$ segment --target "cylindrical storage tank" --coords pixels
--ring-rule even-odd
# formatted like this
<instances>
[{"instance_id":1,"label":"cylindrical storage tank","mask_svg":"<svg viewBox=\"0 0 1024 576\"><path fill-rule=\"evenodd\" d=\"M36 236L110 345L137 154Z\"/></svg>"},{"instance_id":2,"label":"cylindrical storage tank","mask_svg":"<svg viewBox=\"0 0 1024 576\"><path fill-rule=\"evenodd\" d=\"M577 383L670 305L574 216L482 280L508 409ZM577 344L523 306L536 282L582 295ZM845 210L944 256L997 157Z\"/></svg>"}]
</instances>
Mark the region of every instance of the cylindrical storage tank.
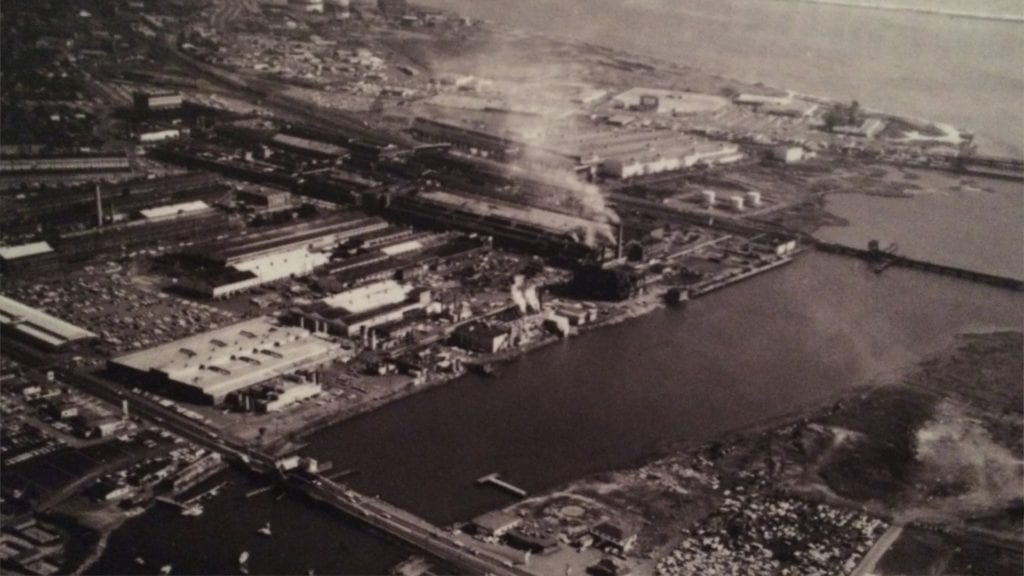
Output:
<instances>
[{"instance_id":1,"label":"cylindrical storage tank","mask_svg":"<svg viewBox=\"0 0 1024 576\"><path fill-rule=\"evenodd\" d=\"M746 194L746 199L750 206L755 207L760 207L762 204L762 197L760 192L756 191L748 191Z\"/></svg>"},{"instance_id":2,"label":"cylindrical storage tank","mask_svg":"<svg viewBox=\"0 0 1024 576\"><path fill-rule=\"evenodd\" d=\"M731 202L733 210L739 212L745 210L745 202L743 196L736 195L731 197Z\"/></svg>"},{"instance_id":3,"label":"cylindrical storage tank","mask_svg":"<svg viewBox=\"0 0 1024 576\"><path fill-rule=\"evenodd\" d=\"M716 202L716 193L711 190L703 190L701 194L704 206L710 208L715 206Z\"/></svg>"}]
</instances>

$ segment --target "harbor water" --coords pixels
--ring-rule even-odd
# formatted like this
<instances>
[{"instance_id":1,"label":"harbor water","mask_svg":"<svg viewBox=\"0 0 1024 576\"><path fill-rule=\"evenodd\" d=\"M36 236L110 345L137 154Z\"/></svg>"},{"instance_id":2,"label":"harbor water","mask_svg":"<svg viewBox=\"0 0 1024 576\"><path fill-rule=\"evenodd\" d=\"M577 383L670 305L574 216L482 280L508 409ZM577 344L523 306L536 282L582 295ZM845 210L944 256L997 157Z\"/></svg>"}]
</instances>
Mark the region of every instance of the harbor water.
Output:
<instances>
[{"instance_id":1,"label":"harbor water","mask_svg":"<svg viewBox=\"0 0 1024 576\"><path fill-rule=\"evenodd\" d=\"M589 474L624 466L655 455L674 441L699 441L822 401L846 389L886 378L948 344L958 331L1021 328L1024 299L1017 293L911 270L892 269L879 276L858 260L810 252L791 265L689 303L684 309L667 309L540 350L503 366L497 378L469 377L412 397L312 435L304 453L333 461L337 468L359 471L345 480L357 489L395 503L439 524L461 521L511 502L510 495L474 481L492 472L533 494ZM361 531L339 517L292 497L275 498L271 492L248 500L236 496L254 485L244 484L208 503L203 517L189 518L161 506L134 520L113 535L106 553L92 573L149 573L132 562L136 556L173 565L176 573L232 573L240 550L252 551L251 573L305 573L311 566L319 573L376 573L398 560L400 549ZM273 522L275 537L263 539L255 531L267 521Z\"/></svg>"},{"instance_id":2,"label":"harbor water","mask_svg":"<svg viewBox=\"0 0 1024 576\"><path fill-rule=\"evenodd\" d=\"M844 100L856 99L864 106L898 114L949 123L975 132L980 148L987 153L1021 156L1024 149L1024 22L966 18L920 13L845 7L810 1L780 0L425 0L426 4L514 27L604 45L689 66L724 76ZM1017 17L1024 17L1024 8L1017 0L890 0L873 3Z\"/></svg>"}]
</instances>

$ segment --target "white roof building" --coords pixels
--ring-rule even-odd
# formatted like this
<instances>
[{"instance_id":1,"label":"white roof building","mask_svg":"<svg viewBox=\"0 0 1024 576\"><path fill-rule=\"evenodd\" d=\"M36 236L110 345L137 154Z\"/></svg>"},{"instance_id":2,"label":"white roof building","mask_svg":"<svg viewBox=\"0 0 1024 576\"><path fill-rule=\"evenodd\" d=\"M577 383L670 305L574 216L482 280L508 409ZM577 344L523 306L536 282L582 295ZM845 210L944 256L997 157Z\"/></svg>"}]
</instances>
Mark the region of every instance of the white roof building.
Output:
<instances>
[{"instance_id":1,"label":"white roof building","mask_svg":"<svg viewBox=\"0 0 1024 576\"><path fill-rule=\"evenodd\" d=\"M5 296L0 296L0 325L5 333L9 331L34 343L43 345L50 348L58 348L72 342L96 337L96 334Z\"/></svg>"},{"instance_id":2,"label":"white roof building","mask_svg":"<svg viewBox=\"0 0 1024 576\"><path fill-rule=\"evenodd\" d=\"M276 325L268 317L259 317L112 359L109 363L112 372L128 378L146 378L150 384L168 386L196 402L219 404L232 392L244 389L284 374L329 360L338 349L337 345L302 328Z\"/></svg>"},{"instance_id":3,"label":"white roof building","mask_svg":"<svg viewBox=\"0 0 1024 576\"><path fill-rule=\"evenodd\" d=\"M146 219L157 220L175 218L184 215L208 210L211 208L203 201L198 200L194 201L168 205L152 208L140 210L140 214Z\"/></svg>"},{"instance_id":4,"label":"white roof building","mask_svg":"<svg viewBox=\"0 0 1024 576\"><path fill-rule=\"evenodd\" d=\"M52 248L46 241L41 241L13 246L0 246L0 259L8 261L46 253L54 252Z\"/></svg>"}]
</instances>

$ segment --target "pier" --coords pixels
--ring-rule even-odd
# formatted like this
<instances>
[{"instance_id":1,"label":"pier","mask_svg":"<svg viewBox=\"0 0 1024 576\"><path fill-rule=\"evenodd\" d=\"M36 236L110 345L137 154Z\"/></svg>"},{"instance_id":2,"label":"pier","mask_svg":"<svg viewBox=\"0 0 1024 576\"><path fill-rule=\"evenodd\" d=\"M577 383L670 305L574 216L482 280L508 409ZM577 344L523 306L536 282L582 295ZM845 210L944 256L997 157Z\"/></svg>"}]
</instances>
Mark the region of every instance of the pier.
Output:
<instances>
[{"instance_id":1,"label":"pier","mask_svg":"<svg viewBox=\"0 0 1024 576\"><path fill-rule=\"evenodd\" d=\"M954 169L963 173L987 177L1018 181L1024 180L1024 161L1016 158L1002 158L987 156L967 156L956 158L953 162Z\"/></svg>"},{"instance_id":2,"label":"pier","mask_svg":"<svg viewBox=\"0 0 1024 576\"><path fill-rule=\"evenodd\" d=\"M165 496L157 496L154 500L158 502L170 506L175 507L183 511L187 509L187 505Z\"/></svg>"},{"instance_id":3,"label":"pier","mask_svg":"<svg viewBox=\"0 0 1024 576\"><path fill-rule=\"evenodd\" d=\"M476 482L479 485L485 485L489 484L514 495L520 498L524 498L528 495L526 491L507 482L501 479L499 473L495 472L477 479Z\"/></svg>"},{"instance_id":4,"label":"pier","mask_svg":"<svg viewBox=\"0 0 1024 576\"><path fill-rule=\"evenodd\" d=\"M831 253L860 258L874 264L876 271L881 271L890 266L900 266L991 285L1002 288L1019 291L1024 290L1024 281L1014 278L979 272L956 267L928 262L886 251L857 248L840 244L817 241L815 245L820 250Z\"/></svg>"}]
</instances>

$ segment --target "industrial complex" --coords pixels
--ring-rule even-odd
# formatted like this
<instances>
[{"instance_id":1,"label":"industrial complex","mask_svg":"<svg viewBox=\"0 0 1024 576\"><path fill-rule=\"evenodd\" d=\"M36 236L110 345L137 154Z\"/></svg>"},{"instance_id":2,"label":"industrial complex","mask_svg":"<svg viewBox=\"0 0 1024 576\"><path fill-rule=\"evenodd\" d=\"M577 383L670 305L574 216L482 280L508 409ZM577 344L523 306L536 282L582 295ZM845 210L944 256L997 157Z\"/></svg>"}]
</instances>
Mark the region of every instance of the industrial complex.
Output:
<instances>
[{"instance_id":1,"label":"industrial complex","mask_svg":"<svg viewBox=\"0 0 1024 576\"><path fill-rule=\"evenodd\" d=\"M855 567L891 525L877 509L841 501L827 490L791 491L777 479L793 452L839 454L863 435L833 422L787 428L781 448L743 460L722 446L636 472L608 473L620 482L535 498L496 471L466 485L522 501L443 527L378 498L372 474L310 457L305 435L469 375L492 377L531 351L665 307L686 309L658 321L688 323L718 291L781 270L814 249L867 261L871 272L903 267L1019 291L1022 280L907 257L886 241L851 247L815 240L814 229L828 221L825 195L846 192L905 199L944 177L963 190L986 190L978 181L1020 181L1024 170L1020 160L977 155L969 132L681 67L661 68L621 52L518 32L400 0L300 0L24 2L4 4L3 136L0 152L0 336L4 365L0 401L4 425L0 569L24 574L91 573L93 562L125 572L172 573L173 565L140 556L108 564L112 531L155 504L192 518L231 481L246 501L280 487L299 494L426 555L396 569L410 575L443 571L504 576L539 574L825 573L827 564ZM730 546L751 563L716 572L717 551ZM218 476L229 464L262 480L257 488ZM238 571L264 570L259 555L239 550ZM248 533L271 539L277 526L263 520ZM687 509L660 530L661 509ZM794 533L816 543L798 555ZM468 379L476 396L496 389ZM558 394L580 394L576 388L552 382ZM203 564L197 573L225 571L222 564ZM744 473L718 474L723 461Z\"/></svg>"}]
</instances>

